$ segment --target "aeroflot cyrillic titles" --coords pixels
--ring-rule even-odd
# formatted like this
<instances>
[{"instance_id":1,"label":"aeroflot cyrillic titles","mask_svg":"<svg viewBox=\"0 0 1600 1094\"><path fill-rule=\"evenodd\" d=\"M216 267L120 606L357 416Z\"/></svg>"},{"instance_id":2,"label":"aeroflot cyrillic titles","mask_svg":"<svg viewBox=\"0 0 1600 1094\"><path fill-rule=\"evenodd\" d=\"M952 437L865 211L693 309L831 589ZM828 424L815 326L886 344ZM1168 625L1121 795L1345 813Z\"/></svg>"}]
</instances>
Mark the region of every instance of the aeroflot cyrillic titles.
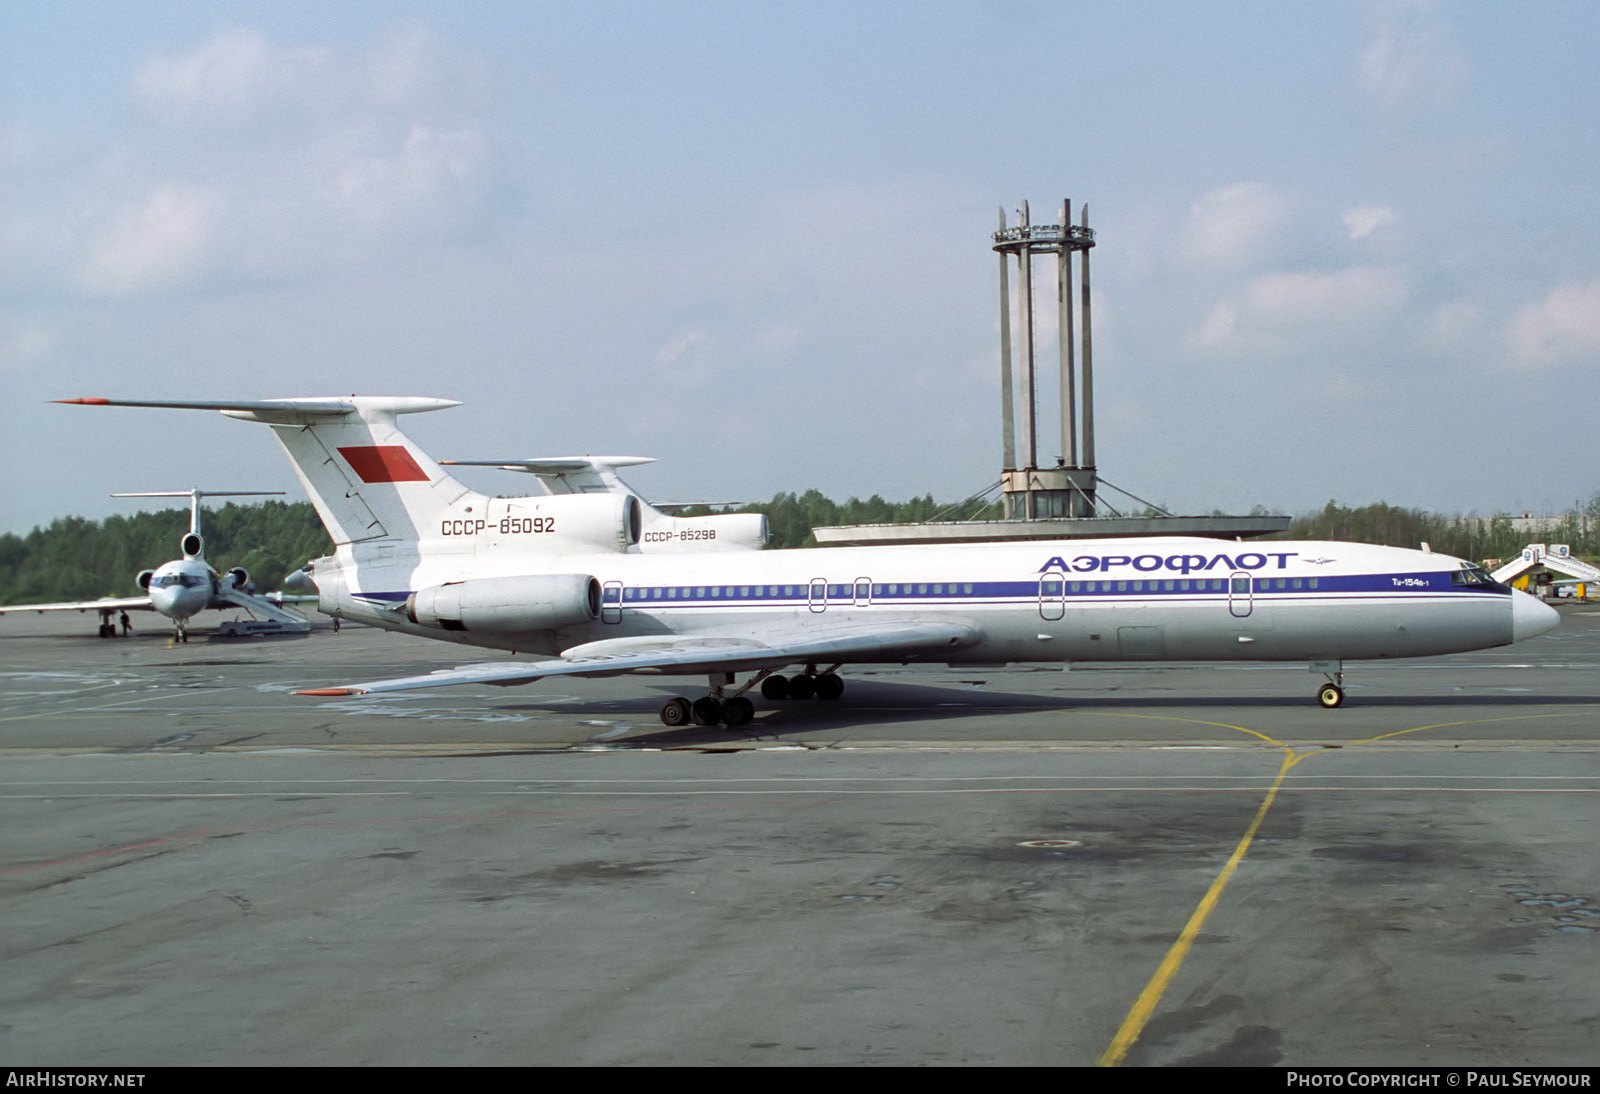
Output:
<instances>
[{"instance_id":1,"label":"aeroflot cyrillic titles","mask_svg":"<svg viewBox=\"0 0 1600 1094\"><path fill-rule=\"evenodd\" d=\"M1069 570L1076 572L1105 572L1127 568L1143 573L1167 570L1186 574L1211 570L1219 566L1226 570L1286 569L1288 558L1298 557L1299 552L1268 552L1248 551L1232 555L1218 553L1210 555L1196 554L1158 555L1154 554L1124 555L1076 555L1069 562L1058 556L1050 558L1038 571ZM1275 567L1269 560L1276 559Z\"/></svg>"}]
</instances>

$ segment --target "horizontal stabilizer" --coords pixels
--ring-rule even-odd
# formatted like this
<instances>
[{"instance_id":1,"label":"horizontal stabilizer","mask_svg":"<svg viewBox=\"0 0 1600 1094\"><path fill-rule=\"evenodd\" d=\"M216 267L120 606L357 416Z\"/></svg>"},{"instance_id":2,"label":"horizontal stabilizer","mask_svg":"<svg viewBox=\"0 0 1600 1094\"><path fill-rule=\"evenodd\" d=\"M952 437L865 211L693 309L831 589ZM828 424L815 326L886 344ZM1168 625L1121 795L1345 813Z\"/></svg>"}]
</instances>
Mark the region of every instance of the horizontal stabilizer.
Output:
<instances>
[{"instance_id":1,"label":"horizontal stabilizer","mask_svg":"<svg viewBox=\"0 0 1600 1094\"><path fill-rule=\"evenodd\" d=\"M535 474L561 474L588 470L638 466L657 461L648 457L614 456L577 456L495 460L440 460L440 464L459 466L485 466L508 470L524 471Z\"/></svg>"},{"instance_id":2,"label":"horizontal stabilizer","mask_svg":"<svg viewBox=\"0 0 1600 1094\"><path fill-rule=\"evenodd\" d=\"M244 412L272 412L291 411L308 414L341 415L355 411L354 403L346 399L327 398L262 400L204 401L176 401L127 400L95 397L53 400L58 403L76 405L164 408Z\"/></svg>"},{"instance_id":3,"label":"horizontal stabilizer","mask_svg":"<svg viewBox=\"0 0 1600 1094\"><path fill-rule=\"evenodd\" d=\"M460 401L416 396L366 397L349 396L255 400L139 400L90 397L54 400L58 403L76 405L186 409L218 411L237 417L270 423L310 418L339 417L365 410L398 414L424 412L458 406Z\"/></svg>"}]
</instances>

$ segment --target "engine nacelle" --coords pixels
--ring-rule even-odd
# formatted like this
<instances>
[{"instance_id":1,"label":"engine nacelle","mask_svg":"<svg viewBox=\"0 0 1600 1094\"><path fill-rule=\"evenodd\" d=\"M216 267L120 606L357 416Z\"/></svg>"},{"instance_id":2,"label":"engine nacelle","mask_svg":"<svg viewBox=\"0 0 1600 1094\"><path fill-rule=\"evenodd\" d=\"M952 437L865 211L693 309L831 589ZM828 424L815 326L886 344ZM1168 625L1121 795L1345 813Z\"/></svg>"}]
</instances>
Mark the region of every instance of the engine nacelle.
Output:
<instances>
[{"instance_id":1,"label":"engine nacelle","mask_svg":"<svg viewBox=\"0 0 1600 1094\"><path fill-rule=\"evenodd\" d=\"M509 634L551 630L593 621L599 617L601 605L601 585L595 577L588 575L541 575L533 576L473 579L422 589L407 598L404 614L413 623L449 630Z\"/></svg>"},{"instance_id":2,"label":"engine nacelle","mask_svg":"<svg viewBox=\"0 0 1600 1094\"><path fill-rule=\"evenodd\" d=\"M153 569L140 570L136 577L136 582L138 587L143 590L148 590L155 572Z\"/></svg>"},{"instance_id":3,"label":"engine nacelle","mask_svg":"<svg viewBox=\"0 0 1600 1094\"><path fill-rule=\"evenodd\" d=\"M281 583L282 592L301 595L317 595L319 590L315 579L316 569L315 562L321 560L315 560L288 574ZM330 559L331 568L337 568L337 563Z\"/></svg>"},{"instance_id":4,"label":"engine nacelle","mask_svg":"<svg viewBox=\"0 0 1600 1094\"><path fill-rule=\"evenodd\" d=\"M179 547L185 559L200 558L204 555L204 541L202 536L197 532L190 531L181 537Z\"/></svg>"},{"instance_id":5,"label":"engine nacelle","mask_svg":"<svg viewBox=\"0 0 1600 1094\"><path fill-rule=\"evenodd\" d=\"M558 553L623 552L639 542L643 518L642 506L635 496L609 493L516 497L491 498L487 510L475 519L468 511L452 512L443 518L438 533L446 542L469 543L479 551L486 550L519 552L527 550Z\"/></svg>"},{"instance_id":6,"label":"engine nacelle","mask_svg":"<svg viewBox=\"0 0 1600 1094\"><path fill-rule=\"evenodd\" d=\"M715 514L693 517L676 517L652 512L640 540L640 551L647 553L681 552L701 550L718 551L764 549L769 539L767 519L764 514Z\"/></svg>"},{"instance_id":7,"label":"engine nacelle","mask_svg":"<svg viewBox=\"0 0 1600 1094\"><path fill-rule=\"evenodd\" d=\"M250 584L250 576L247 570L242 567L235 567L228 570L224 576L225 580L230 581L236 590L248 591Z\"/></svg>"}]
</instances>

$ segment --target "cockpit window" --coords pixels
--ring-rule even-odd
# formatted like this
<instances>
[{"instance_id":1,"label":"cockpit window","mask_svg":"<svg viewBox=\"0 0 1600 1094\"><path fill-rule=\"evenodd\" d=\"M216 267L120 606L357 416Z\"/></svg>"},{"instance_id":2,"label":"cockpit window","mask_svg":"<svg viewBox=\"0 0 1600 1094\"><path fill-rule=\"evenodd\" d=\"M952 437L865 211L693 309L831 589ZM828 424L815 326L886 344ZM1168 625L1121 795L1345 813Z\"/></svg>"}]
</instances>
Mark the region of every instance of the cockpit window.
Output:
<instances>
[{"instance_id":1,"label":"cockpit window","mask_svg":"<svg viewBox=\"0 0 1600 1094\"><path fill-rule=\"evenodd\" d=\"M1456 586L1496 587L1498 583L1485 571L1481 567L1473 566L1467 566L1460 570L1453 572L1451 576L1452 584Z\"/></svg>"}]
</instances>

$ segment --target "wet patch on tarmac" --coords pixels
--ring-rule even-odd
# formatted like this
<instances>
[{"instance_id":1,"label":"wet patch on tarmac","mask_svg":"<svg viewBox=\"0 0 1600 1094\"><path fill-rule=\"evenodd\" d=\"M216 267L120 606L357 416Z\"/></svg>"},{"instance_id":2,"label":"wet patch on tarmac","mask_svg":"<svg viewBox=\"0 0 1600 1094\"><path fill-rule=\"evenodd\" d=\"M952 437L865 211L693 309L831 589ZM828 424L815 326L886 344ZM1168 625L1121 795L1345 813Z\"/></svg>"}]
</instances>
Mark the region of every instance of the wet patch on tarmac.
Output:
<instances>
[{"instance_id":1,"label":"wet patch on tarmac","mask_svg":"<svg viewBox=\"0 0 1600 1094\"><path fill-rule=\"evenodd\" d=\"M1259 1025L1249 1025L1237 1028L1228 1041L1215 1049L1171 1060L1171 1066L1266 1067L1278 1066L1282 1061L1282 1035L1280 1031Z\"/></svg>"},{"instance_id":2,"label":"wet patch on tarmac","mask_svg":"<svg viewBox=\"0 0 1600 1094\"><path fill-rule=\"evenodd\" d=\"M1510 922L1520 925L1545 925L1566 933L1594 935L1600 933L1600 907L1596 907L1591 897L1563 892L1545 892L1523 880L1503 882L1499 887L1512 899L1523 914L1512 916Z\"/></svg>"},{"instance_id":3,"label":"wet patch on tarmac","mask_svg":"<svg viewBox=\"0 0 1600 1094\"><path fill-rule=\"evenodd\" d=\"M544 892L557 892L571 886L606 885L660 881L673 873L675 867L699 861L698 857L681 859L618 861L599 859L578 861L497 879L489 875L470 876L461 880L461 887L471 893L466 899L473 903L482 904L534 896Z\"/></svg>"}]
</instances>

